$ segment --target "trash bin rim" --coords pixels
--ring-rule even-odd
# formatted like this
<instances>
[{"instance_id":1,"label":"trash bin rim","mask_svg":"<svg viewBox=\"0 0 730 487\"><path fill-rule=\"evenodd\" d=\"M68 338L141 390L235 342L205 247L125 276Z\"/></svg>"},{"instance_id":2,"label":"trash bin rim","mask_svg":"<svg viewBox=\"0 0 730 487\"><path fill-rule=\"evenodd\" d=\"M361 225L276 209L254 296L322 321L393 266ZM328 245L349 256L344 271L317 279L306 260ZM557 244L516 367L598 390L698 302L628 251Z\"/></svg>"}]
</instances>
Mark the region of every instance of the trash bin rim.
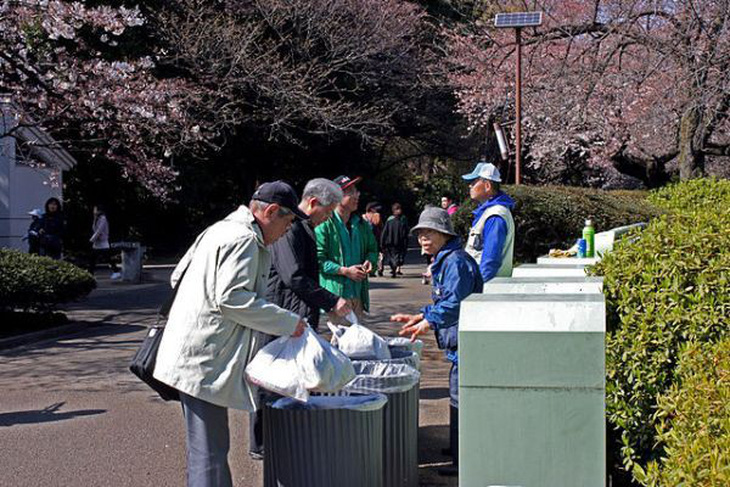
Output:
<instances>
[{"instance_id":1,"label":"trash bin rim","mask_svg":"<svg viewBox=\"0 0 730 487\"><path fill-rule=\"evenodd\" d=\"M299 410L323 410L346 409L359 412L376 411L383 408L387 402L387 396L380 393L368 393L364 394L341 396L310 396L306 402L299 401L293 398L287 397L282 398L269 405L274 409Z\"/></svg>"}]
</instances>

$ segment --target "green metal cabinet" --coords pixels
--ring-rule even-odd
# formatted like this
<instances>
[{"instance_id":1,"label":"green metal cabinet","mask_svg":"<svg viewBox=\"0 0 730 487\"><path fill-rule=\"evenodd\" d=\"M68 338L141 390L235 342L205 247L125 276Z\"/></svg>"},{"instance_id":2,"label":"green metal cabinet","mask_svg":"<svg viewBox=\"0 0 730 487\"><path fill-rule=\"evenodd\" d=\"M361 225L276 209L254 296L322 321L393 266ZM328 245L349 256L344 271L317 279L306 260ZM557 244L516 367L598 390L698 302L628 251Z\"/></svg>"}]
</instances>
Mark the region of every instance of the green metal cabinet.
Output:
<instances>
[{"instance_id":1,"label":"green metal cabinet","mask_svg":"<svg viewBox=\"0 0 730 487\"><path fill-rule=\"evenodd\" d=\"M495 485L530 487L605 487L605 304L603 294L594 292L575 294L474 294L462 303L459 336L459 402L460 450L459 483L460 487L485 487Z\"/></svg>"}]
</instances>

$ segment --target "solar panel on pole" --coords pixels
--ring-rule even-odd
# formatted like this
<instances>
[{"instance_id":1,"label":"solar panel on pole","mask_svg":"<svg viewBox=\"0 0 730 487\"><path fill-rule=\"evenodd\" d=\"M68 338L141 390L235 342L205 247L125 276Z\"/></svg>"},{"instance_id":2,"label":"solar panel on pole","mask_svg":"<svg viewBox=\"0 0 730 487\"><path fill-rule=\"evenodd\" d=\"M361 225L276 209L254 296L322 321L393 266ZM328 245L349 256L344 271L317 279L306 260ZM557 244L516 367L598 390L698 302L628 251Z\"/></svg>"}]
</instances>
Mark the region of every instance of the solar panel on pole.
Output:
<instances>
[{"instance_id":1,"label":"solar panel on pole","mask_svg":"<svg viewBox=\"0 0 730 487\"><path fill-rule=\"evenodd\" d=\"M521 49L522 45L521 38L521 29L527 27L535 27L542 24L543 16L543 12L526 12L500 13L496 14L494 21L495 28L515 28L517 50L516 77L515 107L516 117L515 140L516 149L515 152L515 184L519 185L521 181L521 91Z\"/></svg>"},{"instance_id":2,"label":"solar panel on pole","mask_svg":"<svg viewBox=\"0 0 730 487\"><path fill-rule=\"evenodd\" d=\"M542 24L543 12L517 12L515 13L500 13L496 14L494 22L495 27L500 28L510 28L533 27L538 26Z\"/></svg>"}]
</instances>

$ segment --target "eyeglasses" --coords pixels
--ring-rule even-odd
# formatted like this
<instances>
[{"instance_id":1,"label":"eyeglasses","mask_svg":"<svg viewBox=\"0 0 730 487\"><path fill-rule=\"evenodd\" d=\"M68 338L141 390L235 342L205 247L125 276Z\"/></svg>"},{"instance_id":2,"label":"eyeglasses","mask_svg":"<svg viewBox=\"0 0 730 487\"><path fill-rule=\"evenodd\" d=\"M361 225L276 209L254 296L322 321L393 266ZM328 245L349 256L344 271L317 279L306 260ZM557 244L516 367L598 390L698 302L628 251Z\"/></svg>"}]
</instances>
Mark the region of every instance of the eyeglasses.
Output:
<instances>
[{"instance_id":1,"label":"eyeglasses","mask_svg":"<svg viewBox=\"0 0 730 487\"><path fill-rule=\"evenodd\" d=\"M481 178L477 178L469 182L469 186L472 187L477 185L478 183L483 182L483 179Z\"/></svg>"}]
</instances>

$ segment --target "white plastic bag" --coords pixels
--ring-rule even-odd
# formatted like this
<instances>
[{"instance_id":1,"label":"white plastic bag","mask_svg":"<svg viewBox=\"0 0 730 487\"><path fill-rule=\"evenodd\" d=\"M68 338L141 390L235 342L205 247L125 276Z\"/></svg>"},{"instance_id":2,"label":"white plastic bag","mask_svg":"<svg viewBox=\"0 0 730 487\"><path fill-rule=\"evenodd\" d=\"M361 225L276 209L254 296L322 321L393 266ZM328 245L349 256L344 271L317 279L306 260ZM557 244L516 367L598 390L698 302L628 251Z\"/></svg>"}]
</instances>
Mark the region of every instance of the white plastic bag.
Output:
<instances>
[{"instance_id":1,"label":"white plastic bag","mask_svg":"<svg viewBox=\"0 0 730 487\"><path fill-rule=\"evenodd\" d=\"M281 337L269 343L260 350L246 368L246 374L249 381L258 386L281 395L291 397L305 402L309 397L309 391L326 392L336 392L354 378L355 374L351 361L341 352L333 347L308 327L300 337Z\"/></svg>"},{"instance_id":2,"label":"white plastic bag","mask_svg":"<svg viewBox=\"0 0 730 487\"><path fill-rule=\"evenodd\" d=\"M342 334L338 336L333 332L333 342L336 336L336 344L340 351L352 359L365 360L374 360L390 359L391 355L386 340L381 337L362 325L356 323L346 329Z\"/></svg>"}]
</instances>

